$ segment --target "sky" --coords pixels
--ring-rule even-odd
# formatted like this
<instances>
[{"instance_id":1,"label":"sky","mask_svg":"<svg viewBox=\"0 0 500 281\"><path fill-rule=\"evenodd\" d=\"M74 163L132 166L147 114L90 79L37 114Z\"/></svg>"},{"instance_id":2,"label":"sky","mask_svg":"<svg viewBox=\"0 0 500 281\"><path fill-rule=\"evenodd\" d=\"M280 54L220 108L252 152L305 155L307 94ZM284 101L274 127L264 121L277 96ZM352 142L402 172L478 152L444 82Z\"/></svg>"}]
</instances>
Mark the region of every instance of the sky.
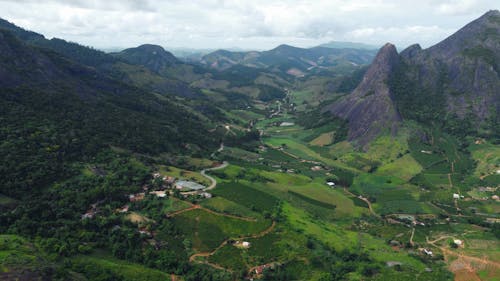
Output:
<instances>
[{"instance_id":1,"label":"sky","mask_svg":"<svg viewBox=\"0 0 500 281\"><path fill-rule=\"evenodd\" d=\"M274 0L145 0L43 0L0 0L0 17L26 29L38 32L49 38L56 37L101 49L116 49L132 47L147 43L160 45L168 49L184 47L196 49L236 48L260 50L273 48L281 44L288 44L300 47L308 47L331 41L359 42L380 46L387 42L393 43L400 49L417 42L424 48L439 42L463 26L491 9L500 9L500 0L444 0L440 1L426 0L295 0L284 1Z\"/></svg>"}]
</instances>

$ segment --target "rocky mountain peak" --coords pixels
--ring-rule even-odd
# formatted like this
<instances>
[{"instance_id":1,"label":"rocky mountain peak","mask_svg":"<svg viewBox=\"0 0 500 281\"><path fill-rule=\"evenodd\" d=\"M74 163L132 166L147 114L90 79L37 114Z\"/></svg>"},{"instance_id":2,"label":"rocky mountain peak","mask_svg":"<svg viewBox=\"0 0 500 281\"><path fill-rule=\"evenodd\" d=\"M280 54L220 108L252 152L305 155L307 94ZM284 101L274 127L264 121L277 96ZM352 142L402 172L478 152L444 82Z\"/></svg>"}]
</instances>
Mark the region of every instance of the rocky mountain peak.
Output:
<instances>
[{"instance_id":1,"label":"rocky mountain peak","mask_svg":"<svg viewBox=\"0 0 500 281\"><path fill-rule=\"evenodd\" d=\"M421 46L418 44L414 44L408 47L400 53L401 57L405 58L406 59L410 59L414 57L419 54L422 50Z\"/></svg>"},{"instance_id":2,"label":"rocky mountain peak","mask_svg":"<svg viewBox=\"0 0 500 281\"><path fill-rule=\"evenodd\" d=\"M456 55L468 48L472 48L478 45L494 45L499 48L500 44L500 12L497 10L491 10L482 16L466 25L444 40L428 49L428 52L437 57L440 57L445 59Z\"/></svg>"},{"instance_id":3,"label":"rocky mountain peak","mask_svg":"<svg viewBox=\"0 0 500 281\"><path fill-rule=\"evenodd\" d=\"M360 147L364 148L381 133L386 130L395 133L401 121L400 116L396 109L388 86L387 81L392 71L399 63L400 59L394 44L386 43L379 51L372 64L367 71L362 81L352 93L330 107L329 110L334 114L349 121L349 128L348 139L357 143Z\"/></svg>"}]
</instances>

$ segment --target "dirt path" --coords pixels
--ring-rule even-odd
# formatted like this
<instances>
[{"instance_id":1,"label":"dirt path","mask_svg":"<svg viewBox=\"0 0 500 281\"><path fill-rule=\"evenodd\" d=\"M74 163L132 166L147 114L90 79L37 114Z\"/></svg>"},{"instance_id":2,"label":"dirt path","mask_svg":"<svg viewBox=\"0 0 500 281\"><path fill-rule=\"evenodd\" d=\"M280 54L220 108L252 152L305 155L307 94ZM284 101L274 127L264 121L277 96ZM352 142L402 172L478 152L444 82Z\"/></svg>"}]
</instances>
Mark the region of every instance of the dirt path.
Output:
<instances>
[{"instance_id":1,"label":"dirt path","mask_svg":"<svg viewBox=\"0 0 500 281\"><path fill-rule=\"evenodd\" d=\"M214 215L227 217L246 221L250 221L254 222L258 220L256 218L248 217L244 217L228 214L217 212L213 210L204 207L200 205L193 204L189 202L187 202L191 204L191 207L177 211L167 214L167 217L173 217L177 215L181 214L185 212L192 211L198 209L205 211Z\"/></svg>"},{"instance_id":2,"label":"dirt path","mask_svg":"<svg viewBox=\"0 0 500 281\"><path fill-rule=\"evenodd\" d=\"M245 217L228 214L222 213L217 212L210 209L199 206L201 207L198 209L202 209L205 211L218 216L222 216L232 218L246 221L250 221L254 222L258 220L255 218L249 217Z\"/></svg>"},{"instance_id":3,"label":"dirt path","mask_svg":"<svg viewBox=\"0 0 500 281\"><path fill-rule=\"evenodd\" d=\"M273 221L271 226L259 233L253 235L247 236L239 237L235 239L234 238L230 238L224 241L216 248L213 251L209 252L203 252L194 254L190 256L189 261L192 262L196 262L206 264L215 268L232 272L231 270L220 266L220 265L215 264L207 262L196 261L194 260L198 257L207 257L211 256L216 253L216 252L227 244L229 240L239 240L251 238L259 238L266 235L271 232L275 227L276 223L277 222Z\"/></svg>"},{"instance_id":4,"label":"dirt path","mask_svg":"<svg viewBox=\"0 0 500 281\"><path fill-rule=\"evenodd\" d=\"M192 205L191 207L177 211L176 211L172 213L167 214L167 217L173 217L177 215L181 214L185 212L191 211L196 209L200 209L202 207L199 205Z\"/></svg>"},{"instance_id":5,"label":"dirt path","mask_svg":"<svg viewBox=\"0 0 500 281\"><path fill-rule=\"evenodd\" d=\"M462 259L467 262L474 262L485 266L489 265L494 267L500 269L500 262L498 262L486 259L487 258L482 258L471 256L466 255L462 253L458 253L447 248L436 244L436 242L441 241L441 240L450 238L455 239L455 237L450 235L444 235L434 239L436 240L429 241L428 236L426 239L428 244L432 245L432 246L437 248L442 251L443 255L445 256L445 260L447 260L447 256L454 256ZM469 233L473 233L471 232L467 232L463 234Z\"/></svg>"},{"instance_id":6,"label":"dirt path","mask_svg":"<svg viewBox=\"0 0 500 281\"><path fill-rule=\"evenodd\" d=\"M264 264L256 266L253 267L248 270L248 273L249 275L254 274L257 268L262 267L264 268L271 267L282 264L278 262L272 262L270 263Z\"/></svg>"},{"instance_id":7,"label":"dirt path","mask_svg":"<svg viewBox=\"0 0 500 281\"><path fill-rule=\"evenodd\" d=\"M376 214L372 207L371 202L366 198L362 196L357 196L349 191L348 191L346 187L344 187L344 192L354 197L356 197L360 199L366 203L367 203L370 213L375 216L379 218L380 218L380 215Z\"/></svg>"}]
</instances>

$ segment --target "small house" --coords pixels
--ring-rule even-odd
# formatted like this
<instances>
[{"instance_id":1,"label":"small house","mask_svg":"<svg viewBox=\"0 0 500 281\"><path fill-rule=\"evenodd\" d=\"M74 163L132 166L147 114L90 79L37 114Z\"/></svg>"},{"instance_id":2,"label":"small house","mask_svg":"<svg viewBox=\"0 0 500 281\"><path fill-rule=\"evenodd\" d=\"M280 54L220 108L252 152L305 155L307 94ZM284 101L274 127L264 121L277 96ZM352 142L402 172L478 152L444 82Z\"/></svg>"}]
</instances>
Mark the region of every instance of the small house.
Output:
<instances>
[{"instance_id":1,"label":"small house","mask_svg":"<svg viewBox=\"0 0 500 281\"><path fill-rule=\"evenodd\" d=\"M207 192L202 192L204 193L200 193L200 197L201 196L208 199L211 198L212 198L212 194L211 194Z\"/></svg>"},{"instance_id":2,"label":"small house","mask_svg":"<svg viewBox=\"0 0 500 281\"><path fill-rule=\"evenodd\" d=\"M453 195L453 199L460 199L460 195L455 193Z\"/></svg>"},{"instance_id":3,"label":"small house","mask_svg":"<svg viewBox=\"0 0 500 281\"><path fill-rule=\"evenodd\" d=\"M243 241L242 243L242 247L247 248L251 247L250 246L250 242L246 241Z\"/></svg>"},{"instance_id":4,"label":"small house","mask_svg":"<svg viewBox=\"0 0 500 281\"><path fill-rule=\"evenodd\" d=\"M433 256L433 252L430 250L424 248L423 251L424 253L430 256Z\"/></svg>"},{"instance_id":5,"label":"small house","mask_svg":"<svg viewBox=\"0 0 500 281\"><path fill-rule=\"evenodd\" d=\"M310 170L314 171L318 171L322 170L322 167L317 165L310 168L312 169Z\"/></svg>"},{"instance_id":6,"label":"small house","mask_svg":"<svg viewBox=\"0 0 500 281\"><path fill-rule=\"evenodd\" d=\"M155 195L160 198L163 198L167 196L166 191L164 190L159 190L161 191L156 191L150 192L150 193Z\"/></svg>"},{"instance_id":7,"label":"small house","mask_svg":"<svg viewBox=\"0 0 500 281\"><path fill-rule=\"evenodd\" d=\"M454 238L453 243L458 246L462 246L463 245L463 241L459 239L455 239Z\"/></svg>"},{"instance_id":8,"label":"small house","mask_svg":"<svg viewBox=\"0 0 500 281\"><path fill-rule=\"evenodd\" d=\"M327 182L327 185L330 187L334 188L335 187L335 183L331 181Z\"/></svg>"},{"instance_id":9,"label":"small house","mask_svg":"<svg viewBox=\"0 0 500 281\"><path fill-rule=\"evenodd\" d=\"M135 202L143 200L145 196L145 193L138 193L136 194L130 194L129 197L129 201L131 202Z\"/></svg>"},{"instance_id":10,"label":"small house","mask_svg":"<svg viewBox=\"0 0 500 281\"><path fill-rule=\"evenodd\" d=\"M119 211L117 212L121 213L125 213L129 211L129 205L125 205L117 210Z\"/></svg>"}]
</instances>

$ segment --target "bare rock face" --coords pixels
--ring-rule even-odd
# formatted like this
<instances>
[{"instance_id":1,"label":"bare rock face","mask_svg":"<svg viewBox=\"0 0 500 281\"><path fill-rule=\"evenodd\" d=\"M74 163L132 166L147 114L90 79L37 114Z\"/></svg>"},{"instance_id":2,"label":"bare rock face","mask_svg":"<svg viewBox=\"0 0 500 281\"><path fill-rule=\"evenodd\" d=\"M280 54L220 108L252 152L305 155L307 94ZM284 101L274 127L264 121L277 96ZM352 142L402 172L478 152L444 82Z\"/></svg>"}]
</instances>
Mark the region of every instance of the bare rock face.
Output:
<instances>
[{"instance_id":1,"label":"bare rock face","mask_svg":"<svg viewBox=\"0 0 500 281\"><path fill-rule=\"evenodd\" d=\"M358 87L349 95L327 108L331 113L349 121L348 139L362 148L366 149L368 144L380 134L389 131L394 134L403 118L432 123L442 123L446 128L448 120L462 119L478 129L482 126L494 134L500 134L499 129L490 124L500 123L500 39L500 12L496 10L488 12L441 42L427 49L423 49L416 43L398 54L394 46L388 43L381 49Z\"/></svg>"},{"instance_id":2,"label":"bare rock face","mask_svg":"<svg viewBox=\"0 0 500 281\"><path fill-rule=\"evenodd\" d=\"M480 122L494 115L500 108L500 11L492 10L468 24L449 37L437 44L425 50L420 50L413 46L409 47L400 54L406 64L412 66L415 71L411 74L407 77L437 95L444 95L446 102L446 114L454 114L462 118L466 116L474 116ZM440 76L442 81L437 81Z\"/></svg>"},{"instance_id":3,"label":"bare rock face","mask_svg":"<svg viewBox=\"0 0 500 281\"><path fill-rule=\"evenodd\" d=\"M396 108L387 82L392 71L400 63L400 58L394 45L387 42L379 51L372 64L367 71L362 81L354 91L342 100L330 106L328 110L334 114L349 121L349 128L348 137L349 141L353 141L362 148L366 148L370 141L374 140L378 135L384 131L388 131L395 133L401 122L401 118Z\"/></svg>"}]
</instances>

